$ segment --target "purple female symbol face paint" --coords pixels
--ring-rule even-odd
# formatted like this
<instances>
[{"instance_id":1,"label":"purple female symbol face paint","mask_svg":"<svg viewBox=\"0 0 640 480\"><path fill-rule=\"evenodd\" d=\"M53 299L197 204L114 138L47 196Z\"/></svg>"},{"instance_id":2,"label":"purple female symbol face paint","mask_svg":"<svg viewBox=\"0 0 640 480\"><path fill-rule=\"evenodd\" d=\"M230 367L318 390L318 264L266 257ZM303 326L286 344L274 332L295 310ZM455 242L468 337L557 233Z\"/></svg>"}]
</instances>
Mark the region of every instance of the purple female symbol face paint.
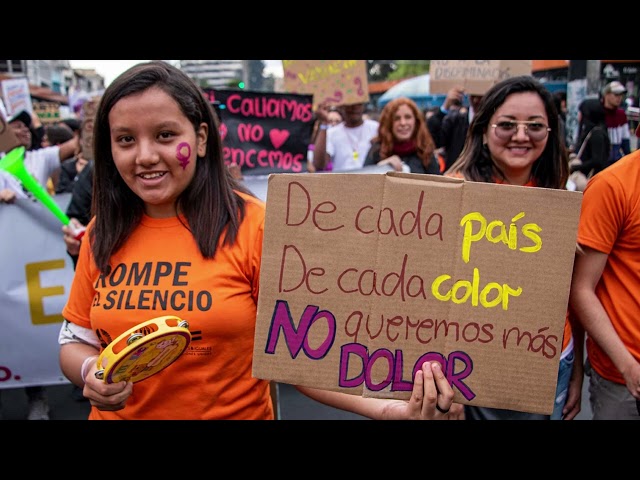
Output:
<instances>
[{"instance_id":1,"label":"purple female symbol face paint","mask_svg":"<svg viewBox=\"0 0 640 480\"><path fill-rule=\"evenodd\" d=\"M191 154L191 148L189 144L185 142L181 142L177 147L176 152L176 157L180 163L183 169L187 169L186 168L189 163L189 161Z\"/></svg>"}]
</instances>

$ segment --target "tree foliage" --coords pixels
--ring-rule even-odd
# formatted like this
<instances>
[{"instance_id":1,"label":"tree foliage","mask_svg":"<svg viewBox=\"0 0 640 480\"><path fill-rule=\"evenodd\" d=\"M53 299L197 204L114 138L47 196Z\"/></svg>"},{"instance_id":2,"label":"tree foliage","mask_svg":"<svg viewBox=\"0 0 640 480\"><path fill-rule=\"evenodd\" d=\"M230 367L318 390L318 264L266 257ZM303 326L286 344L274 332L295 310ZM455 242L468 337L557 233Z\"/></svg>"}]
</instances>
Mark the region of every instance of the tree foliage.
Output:
<instances>
[{"instance_id":1,"label":"tree foliage","mask_svg":"<svg viewBox=\"0 0 640 480\"><path fill-rule=\"evenodd\" d=\"M389 74L386 80L392 80L403 79L425 74L429 72L430 60L397 60L396 63L397 67L393 72Z\"/></svg>"},{"instance_id":2,"label":"tree foliage","mask_svg":"<svg viewBox=\"0 0 640 480\"><path fill-rule=\"evenodd\" d=\"M368 76L368 82L375 82L402 79L421 75L429 72L430 60L367 60Z\"/></svg>"},{"instance_id":3,"label":"tree foliage","mask_svg":"<svg viewBox=\"0 0 640 480\"><path fill-rule=\"evenodd\" d=\"M397 67L395 60L367 60L368 82L373 82L384 81Z\"/></svg>"}]
</instances>

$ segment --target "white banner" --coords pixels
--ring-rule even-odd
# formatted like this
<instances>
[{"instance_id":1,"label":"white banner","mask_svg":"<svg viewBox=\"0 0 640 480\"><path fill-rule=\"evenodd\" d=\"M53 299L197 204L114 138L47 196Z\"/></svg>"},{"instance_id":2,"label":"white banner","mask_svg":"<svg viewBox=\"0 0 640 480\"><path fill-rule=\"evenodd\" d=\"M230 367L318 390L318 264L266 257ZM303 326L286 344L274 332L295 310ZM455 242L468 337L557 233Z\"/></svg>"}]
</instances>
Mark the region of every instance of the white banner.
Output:
<instances>
[{"instance_id":1,"label":"white banner","mask_svg":"<svg viewBox=\"0 0 640 480\"><path fill-rule=\"evenodd\" d=\"M67 253L59 220L39 202L27 199L19 199L13 204L0 203L0 263L2 270L0 277L0 389L23 387L35 385L49 385L69 383L62 373L59 364L59 347L57 340L62 321L61 313L67 299L74 273L73 262ZM65 211L71 194L61 194L54 197L59 206Z\"/></svg>"}]
</instances>

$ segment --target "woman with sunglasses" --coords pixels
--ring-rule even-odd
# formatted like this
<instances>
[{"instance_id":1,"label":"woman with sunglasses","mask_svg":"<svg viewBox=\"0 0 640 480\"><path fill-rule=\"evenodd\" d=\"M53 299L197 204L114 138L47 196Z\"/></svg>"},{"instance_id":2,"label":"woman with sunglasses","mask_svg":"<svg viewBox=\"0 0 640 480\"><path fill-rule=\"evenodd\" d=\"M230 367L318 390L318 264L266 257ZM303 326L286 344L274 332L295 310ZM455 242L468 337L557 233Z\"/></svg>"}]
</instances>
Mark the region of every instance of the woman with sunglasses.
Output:
<instances>
[{"instance_id":1,"label":"woman with sunglasses","mask_svg":"<svg viewBox=\"0 0 640 480\"><path fill-rule=\"evenodd\" d=\"M445 175L481 182L560 189L564 189L568 178L568 154L561 137L558 115L552 95L541 83L531 76L519 76L506 79L496 84L485 93L470 125L463 150L458 158L447 171ZM582 359L583 331L569 319L567 314L564 334L554 409L552 416L481 407L465 406L465 417L470 419L573 419L580 411L583 370Z\"/></svg>"},{"instance_id":2,"label":"woman with sunglasses","mask_svg":"<svg viewBox=\"0 0 640 480\"><path fill-rule=\"evenodd\" d=\"M598 98L587 98L581 102L578 112L579 131L577 144L579 148L576 157L570 163L570 173L577 171L582 172L582 185L572 176L577 190L583 191L586 186L586 182L594 175L608 166L609 157L611 146L605 120L605 109Z\"/></svg>"}]
</instances>

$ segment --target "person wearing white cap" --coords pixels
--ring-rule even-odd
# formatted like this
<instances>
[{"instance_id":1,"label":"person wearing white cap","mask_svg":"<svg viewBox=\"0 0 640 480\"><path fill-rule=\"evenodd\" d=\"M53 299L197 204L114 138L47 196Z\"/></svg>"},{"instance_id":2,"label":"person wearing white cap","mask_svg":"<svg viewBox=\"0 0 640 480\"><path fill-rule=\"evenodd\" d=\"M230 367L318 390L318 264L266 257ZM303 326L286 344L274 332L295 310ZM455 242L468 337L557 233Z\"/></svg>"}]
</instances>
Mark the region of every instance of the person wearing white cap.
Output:
<instances>
[{"instance_id":1,"label":"person wearing white cap","mask_svg":"<svg viewBox=\"0 0 640 480\"><path fill-rule=\"evenodd\" d=\"M32 149L33 138L32 125L34 116L25 110L20 110L7 119L7 123L20 143L26 150L24 157L24 167L35 180L42 185L46 186L48 179L56 172L60 169L63 161L74 156L79 147L79 138L76 136L58 145ZM4 198L3 196L2 200L8 203L12 202L14 198ZM8 152L0 152L1 159ZM18 198L24 197L19 193ZM18 191L23 190L20 185Z\"/></svg>"},{"instance_id":2,"label":"person wearing white cap","mask_svg":"<svg viewBox=\"0 0 640 480\"><path fill-rule=\"evenodd\" d=\"M628 120L625 111L620 106L627 90L621 82L617 81L611 81L602 89L602 100L605 110L605 119L611 144L611 148L609 160L609 164L614 163L623 156L631 152L630 141L630 130Z\"/></svg>"}]
</instances>

